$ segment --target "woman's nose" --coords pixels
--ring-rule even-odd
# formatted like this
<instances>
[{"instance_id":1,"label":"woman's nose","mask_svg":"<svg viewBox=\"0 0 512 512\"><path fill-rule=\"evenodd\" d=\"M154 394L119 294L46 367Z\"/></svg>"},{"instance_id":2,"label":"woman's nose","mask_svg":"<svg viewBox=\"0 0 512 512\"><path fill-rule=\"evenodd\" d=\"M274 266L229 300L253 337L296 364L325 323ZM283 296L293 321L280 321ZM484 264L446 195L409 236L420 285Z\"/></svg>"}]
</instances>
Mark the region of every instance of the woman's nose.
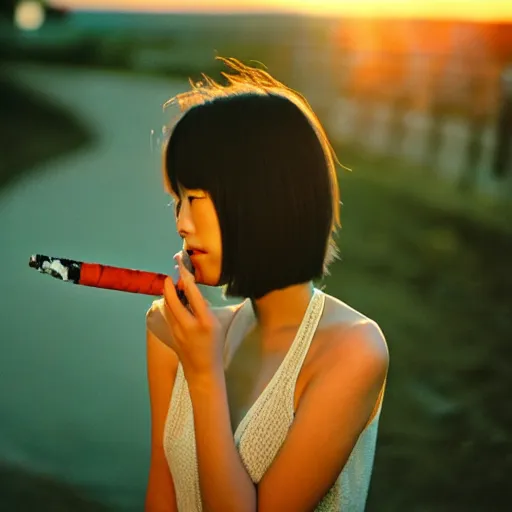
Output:
<instances>
[{"instance_id":1,"label":"woman's nose","mask_svg":"<svg viewBox=\"0 0 512 512\"><path fill-rule=\"evenodd\" d=\"M190 213L190 206L187 201L184 201L181 206L177 219L177 230L180 235L192 233L194 230L194 225Z\"/></svg>"}]
</instances>

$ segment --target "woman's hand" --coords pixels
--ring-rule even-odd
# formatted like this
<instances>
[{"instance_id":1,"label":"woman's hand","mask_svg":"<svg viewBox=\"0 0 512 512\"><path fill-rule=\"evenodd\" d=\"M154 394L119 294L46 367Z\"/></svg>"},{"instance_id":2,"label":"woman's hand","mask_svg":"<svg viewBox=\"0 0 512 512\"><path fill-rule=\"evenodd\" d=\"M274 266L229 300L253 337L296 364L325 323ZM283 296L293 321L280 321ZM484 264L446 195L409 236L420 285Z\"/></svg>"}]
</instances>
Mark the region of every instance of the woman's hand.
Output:
<instances>
[{"instance_id":1,"label":"woman's hand","mask_svg":"<svg viewBox=\"0 0 512 512\"><path fill-rule=\"evenodd\" d=\"M181 259L181 255L179 252L175 257L178 263L182 286L192 312L182 305L177 295L172 279L168 277L164 285L164 302L162 310L170 335L161 340L175 351L183 367L184 373L188 378L204 377L219 372L223 372L223 347L221 337L221 324L209 307L196 284L193 276L185 267Z\"/></svg>"}]
</instances>

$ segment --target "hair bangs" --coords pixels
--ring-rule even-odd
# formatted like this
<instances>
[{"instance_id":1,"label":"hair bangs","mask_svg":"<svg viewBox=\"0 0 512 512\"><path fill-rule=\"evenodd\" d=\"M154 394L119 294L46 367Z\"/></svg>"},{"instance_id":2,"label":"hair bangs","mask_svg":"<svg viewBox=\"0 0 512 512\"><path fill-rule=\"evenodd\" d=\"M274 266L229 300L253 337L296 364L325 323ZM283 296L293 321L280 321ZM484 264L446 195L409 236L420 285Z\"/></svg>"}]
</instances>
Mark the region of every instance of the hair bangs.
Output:
<instances>
[{"instance_id":1,"label":"hair bangs","mask_svg":"<svg viewBox=\"0 0 512 512\"><path fill-rule=\"evenodd\" d=\"M191 115L193 111L189 111L176 125L167 143L165 154L165 169L171 189L176 196L180 197L180 188L193 189L201 189L211 193L215 188L216 173L211 170L217 168L215 161L215 148L210 144L208 134L202 134L200 128L187 121L187 116Z\"/></svg>"}]
</instances>

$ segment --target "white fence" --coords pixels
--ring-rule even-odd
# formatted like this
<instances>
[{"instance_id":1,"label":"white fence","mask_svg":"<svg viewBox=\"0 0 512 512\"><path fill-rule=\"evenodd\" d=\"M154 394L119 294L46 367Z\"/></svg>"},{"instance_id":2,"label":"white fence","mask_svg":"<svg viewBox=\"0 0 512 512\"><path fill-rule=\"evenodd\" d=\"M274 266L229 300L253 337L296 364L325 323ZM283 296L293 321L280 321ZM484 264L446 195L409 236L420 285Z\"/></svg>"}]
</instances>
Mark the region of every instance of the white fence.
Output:
<instances>
[{"instance_id":1,"label":"white fence","mask_svg":"<svg viewBox=\"0 0 512 512\"><path fill-rule=\"evenodd\" d=\"M343 143L354 143L376 154L400 157L414 164L424 164L433 167L438 174L453 182L459 182L469 165L474 165L476 175L474 186L484 193L497 194L512 198L512 168L509 172L505 182L492 176L492 164L496 143L496 129L491 123L484 126L476 142L480 147L477 160L472 162L469 156L469 149L471 142L471 128L468 122L455 118L439 121L439 131L435 154L431 151L429 141L432 136L433 117L417 112L396 112L391 105L383 103L364 104L356 100L338 97L327 110L328 114L324 121L333 141Z\"/></svg>"}]
</instances>

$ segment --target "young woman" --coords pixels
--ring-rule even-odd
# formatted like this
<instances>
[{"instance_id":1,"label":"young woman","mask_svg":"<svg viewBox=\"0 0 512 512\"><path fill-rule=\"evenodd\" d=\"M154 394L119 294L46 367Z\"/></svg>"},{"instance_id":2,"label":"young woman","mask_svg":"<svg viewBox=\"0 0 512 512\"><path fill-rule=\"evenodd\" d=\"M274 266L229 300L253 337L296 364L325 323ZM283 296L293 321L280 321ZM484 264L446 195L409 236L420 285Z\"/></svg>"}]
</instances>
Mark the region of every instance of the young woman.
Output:
<instances>
[{"instance_id":1,"label":"young woman","mask_svg":"<svg viewBox=\"0 0 512 512\"><path fill-rule=\"evenodd\" d=\"M163 156L164 183L175 202L176 226L196 271L192 277L176 255L191 311L182 305L169 278L163 299L154 302L147 314L147 353L152 425L152 453L146 504L147 512L180 511L244 512L363 511L372 469L379 418L388 365L388 354L384 337L377 324L346 304L316 288L312 282L323 277L338 253L332 237L339 225L339 197L333 151L320 124L304 99L266 73L232 59L223 61L233 70L224 74L229 84L224 87L209 79L170 101L180 106L181 113L170 134ZM223 286L225 295L245 299L239 305L211 309L195 284Z\"/></svg>"}]
</instances>

